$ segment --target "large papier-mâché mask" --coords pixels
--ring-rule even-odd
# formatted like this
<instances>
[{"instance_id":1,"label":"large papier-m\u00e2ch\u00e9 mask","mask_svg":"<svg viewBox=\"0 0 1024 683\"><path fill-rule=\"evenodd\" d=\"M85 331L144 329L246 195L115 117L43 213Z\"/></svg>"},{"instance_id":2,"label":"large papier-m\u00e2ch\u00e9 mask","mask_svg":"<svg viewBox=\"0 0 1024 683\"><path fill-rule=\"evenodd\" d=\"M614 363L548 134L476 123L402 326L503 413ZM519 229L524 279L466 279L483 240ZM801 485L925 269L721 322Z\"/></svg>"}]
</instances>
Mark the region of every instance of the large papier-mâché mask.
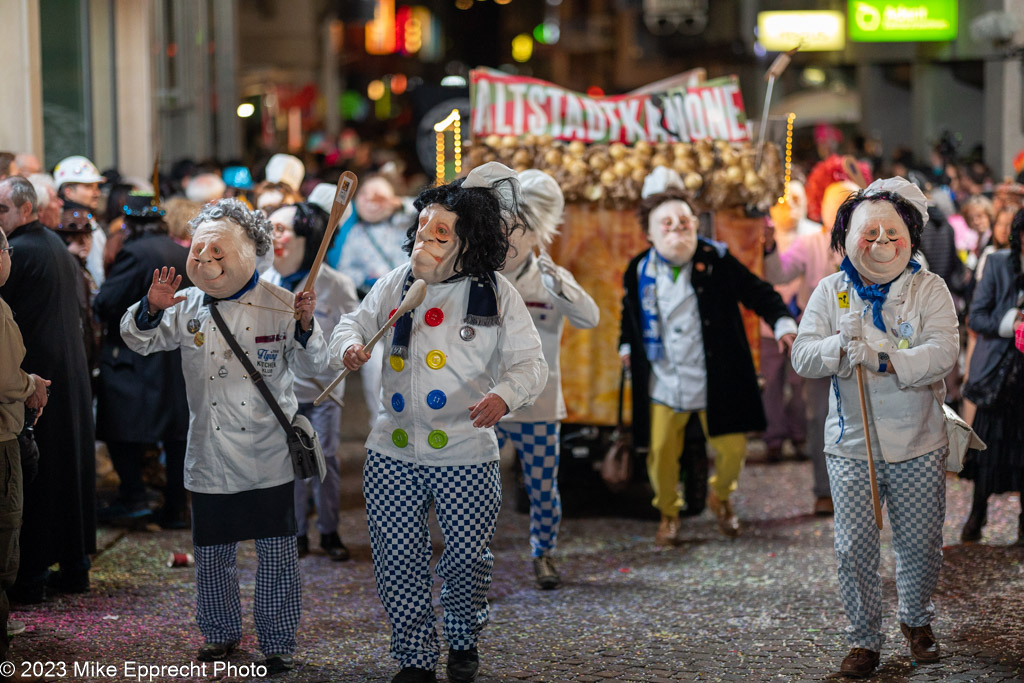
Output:
<instances>
[{"instance_id":1,"label":"large papier-m\u00e2ch\u00e9 mask","mask_svg":"<svg viewBox=\"0 0 1024 683\"><path fill-rule=\"evenodd\" d=\"M845 243L846 252L852 264L862 278L876 284L885 284L894 280L905 270L911 257L911 241L908 228L891 203L887 201L864 201L856 207L851 217L850 226Z\"/></svg>"},{"instance_id":2,"label":"large papier-m\u00e2ch\u00e9 mask","mask_svg":"<svg viewBox=\"0 0 1024 683\"><path fill-rule=\"evenodd\" d=\"M306 237L296 235L293 225L297 212L296 206L287 206L277 210L269 217L274 229L273 242L274 269L282 276L287 277L299 270L305 255Z\"/></svg>"},{"instance_id":3,"label":"large papier-m\u00e2ch\u00e9 mask","mask_svg":"<svg viewBox=\"0 0 1024 683\"><path fill-rule=\"evenodd\" d=\"M246 285L255 272L256 254L255 244L242 227L226 218L202 222L194 232L186 268L188 276L197 287L214 298L226 298L236 293Z\"/></svg>"},{"instance_id":4,"label":"large papier-m\u00e2ch\u00e9 mask","mask_svg":"<svg viewBox=\"0 0 1024 683\"><path fill-rule=\"evenodd\" d=\"M692 259L696 249L698 220L691 208L686 202L676 199L670 199L658 205L649 213L647 235L657 252L670 263L677 266L685 265Z\"/></svg>"},{"instance_id":5,"label":"large papier-m\u00e2ch\u00e9 mask","mask_svg":"<svg viewBox=\"0 0 1024 683\"><path fill-rule=\"evenodd\" d=\"M414 277L430 284L441 282L454 275L456 262L461 246L461 242L455 231L458 215L439 204L430 204L421 211L418 218L418 226L411 256L411 266Z\"/></svg>"}]
</instances>

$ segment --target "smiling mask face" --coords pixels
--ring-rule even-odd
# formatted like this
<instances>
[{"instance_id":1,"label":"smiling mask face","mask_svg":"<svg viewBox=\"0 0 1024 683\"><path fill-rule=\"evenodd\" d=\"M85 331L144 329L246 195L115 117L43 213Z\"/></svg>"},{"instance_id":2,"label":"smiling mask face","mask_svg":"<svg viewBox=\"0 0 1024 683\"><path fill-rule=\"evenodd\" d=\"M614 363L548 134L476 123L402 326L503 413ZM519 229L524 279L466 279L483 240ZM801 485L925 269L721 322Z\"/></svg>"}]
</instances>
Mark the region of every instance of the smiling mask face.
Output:
<instances>
[{"instance_id":1,"label":"smiling mask face","mask_svg":"<svg viewBox=\"0 0 1024 683\"><path fill-rule=\"evenodd\" d=\"M885 284L897 278L908 265L911 255L911 243L909 230L891 203L884 201L864 201L854 210L845 243L846 250L852 264L861 276L877 284Z\"/></svg>"},{"instance_id":2,"label":"smiling mask face","mask_svg":"<svg viewBox=\"0 0 1024 683\"><path fill-rule=\"evenodd\" d=\"M419 213L418 227L411 256L412 275L430 284L441 282L454 275L455 264L460 248L460 241L455 232L455 225L458 219L458 215L439 204L430 204Z\"/></svg>"},{"instance_id":3,"label":"smiling mask face","mask_svg":"<svg viewBox=\"0 0 1024 683\"><path fill-rule=\"evenodd\" d=\"M229 220L220 219L202 223L196 228L192 241L186 269L188 276L198 288L215 298L223 298L233 295L245 286L253 275L256 261L255 246L242 227Z\"/></svg>"},{"instance_id":4,"label":"smiling mask face","mask_svg":"<svg viewBox=\"0 0 1024 683\"><path fill-rule=\"evenodd\" d=\"M677 266L683 266L691 260L696 250L698 221L691 208L687 203L680 200L668 200L654 208L649 214L647 235L657 252L670 263Z\"/></svg>"}]
</instances>

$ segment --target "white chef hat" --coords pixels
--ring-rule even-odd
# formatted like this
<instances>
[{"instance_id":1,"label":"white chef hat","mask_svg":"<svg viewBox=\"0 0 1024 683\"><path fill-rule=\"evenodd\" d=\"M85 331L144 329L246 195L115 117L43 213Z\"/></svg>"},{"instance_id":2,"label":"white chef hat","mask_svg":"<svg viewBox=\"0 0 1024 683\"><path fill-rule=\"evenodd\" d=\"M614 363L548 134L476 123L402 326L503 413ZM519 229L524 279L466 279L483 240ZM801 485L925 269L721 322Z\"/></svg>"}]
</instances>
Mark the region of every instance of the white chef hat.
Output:
<instances>
[{"instance_id":1,"label":"white chef hat","mask_svg":"<svg viewBox=\"0 0 1024 683\"><path fill-rule=\"evenodd\" d=\"M484 188L492 190L497 197L502 211L507 214L514 213L519 209L521 195L520 180L513 169L493 160L475 168L467 175L462 187L466 189L475 188Z\"/></svg>"},{"instance_id":2,"label":"white chef hat","mask_svg":"<svg viewBox=\"0 0 1024 683\"><path fill-rule=\"evenodd\" d=\"M273 183L283 183L298 192L305 174L304 164L297 157L287 154L279 153L272 156L268 162L265 171L266 180Z\"/></svg>"},{"instance_id":3,"label":"white chef hat","mask_svg":"<svg viewBox=\"0 0 1024 683\"><path fill-rule=\"evenodd\" d=\"M915 184L900 176L896 176L891 178L874 180L864 191L864 195L869 196L883 192L891 192L901 196L912 204L922 216L922 224L928 223L927 199L923 192Z\"/></svg>"},{"instance_id":4,"label":"white chef hat","mask_svg":"<svg viewBox=\"0 0 1024 683\"><path fill-rule=\"evenodd\" d=\"M327 214L331 214L337 191L337 186L329 183L318 183L308 196L307 201L323 209ZM340 223L344 223L352 212L352 203L350 202L340 220Z\"/></svg>"},{"instance_id":5,"label":"white chef hat","mask_svg":"<svg viewBox=\"0 0 1024 683\"><path fill-rule=\"evenodd\" d=\"M556 180L546 172L531 169L520 172L518 176L521 187L524 212L528 221L528 227L535 231L541 244L546 247L551 243L563 219L565 204L564 196Z\"/></svg>"},{"instance_id":6,"label":"white chef hat","mask_svg":"<svg viewBox=\"0 0 1024 683\"><path fill-rule=\"evenodd\" d=\"M641 192L641 198L645 199L651 196L663 193L671 189L677 189L685 192L685 186L679 173L674 170L664 166L657 166L644 180Z\"/></svg>"}]
</instances>

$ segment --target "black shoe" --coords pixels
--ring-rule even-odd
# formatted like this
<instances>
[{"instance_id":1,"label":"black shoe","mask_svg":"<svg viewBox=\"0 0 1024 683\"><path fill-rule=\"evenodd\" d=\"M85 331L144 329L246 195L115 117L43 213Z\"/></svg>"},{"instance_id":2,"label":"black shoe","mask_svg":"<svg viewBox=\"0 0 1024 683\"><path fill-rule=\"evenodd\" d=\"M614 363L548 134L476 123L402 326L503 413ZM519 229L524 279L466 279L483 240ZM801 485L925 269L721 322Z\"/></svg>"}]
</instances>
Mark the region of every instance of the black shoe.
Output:
<instances>
[{"instance_id":1,"label":"black shoe","mask_svg":"<svg viewBox=\"0 0 1024 683\"><path fill-rule=\"evenodd\" d=\"M411 667L406 667L402 669L392 678L391 683L436 683L436 674L434 670L429 670Z\"/></svg>"},{"instance_id":2,"label":"black shoe","mask_svg":"<svg viewBox=\"0 0 1024 683\"><path fill-rule=\"evenodd\" d=\"M11 604L21 605L38 604L44 602L46 596L45 581L38 581L16 583L5 591Z\"/></svg>"},{"instance_id":3,"label":"black shoe","mask_svg":"<svg viewBox=\"0 0 1024 683\"><path fill-rule=\"evenodd\" d=\"M224 643L206 643L200 647L197 653L197 660L204 662L220 661L225 659L233 652L239 641L232 641Z\"/></svg>"},{"instance_id":4,"label":"black shoe","mask_svg":"<svg viewBox=\"0 0 1024 683\"><path fill-rule=\"evenodd\" d=\"M118 501L97 510L96 516L98 521L104 522L125 521L137 520L151 515L152 511L145 501L129 502L124 502Z\"/></svg>"},{"instance_id":5,"label":"black shoe","mask_svg":"<svg viewBox=\"0 0 1024 683\"><path fill-rule=\"evenodd\" d=\"M982 515L977 515L972 512L965 523L961 533L961 541L964 543L979 541L982 537L982 529L988 520Z\"/></svg>"},{"instance_id":6,"label":"black shoe","mask_svg":"<svg viewBox=\"0 0 1024 683\"><path fill-rule=\"evenodd\" d=\"M536 582L539 587L544 590L550 590L558 588L562 583L561 578L550 558L546 556L541 556L533 558L533 564Z\"/></svg>"},{"instance_id":7,"label":"black shoe","mask_svg":"<svg viewBox=\"0 0 1024 683\"><path fill-rule=\"evenodd\" d=\"M333 561L346 561L351 557L348 549L342 542L338 533L333 532L328 534L322 534L320 540L320 546L328 557Z\"/></svg>"},{"instance_id":8,"label":"black shoe","mask_svg":"<svg viewBox=\"0 0 1024 683\"><path fill-rule=\"evenodd\" d=\"M304 534L296 536L296 540L298 553L298 557L302 558L309 554L309 543L308 536Z\"/></svg>"},{"instance_id":9,"label":"black shoe","mask_svg":"<svg viewBox=\"0 0 1024 683\"><path fill-rule=\"evenodd\" d=\"M287 654L268 656L264 662L270 676L278 675L293 670L295 666L292 656Z\"/></svg>"},{"instance_id":10,"label":"black shoe","mask_svg":"<svg viewBox=\"0 0 1024 683\"><path fill-rule=\"evenodd\" d=\"M165 507L160 507L154 514L154 520L162 529L169 530L181 530L189 528L189 524L186 511L182 509L173 509Z\"/></svg>"},{"instance_id":11,"label":"black shoe","mask_svg":"<svg viewBox=\"0 0 1024 683\"><path fill-rule=\"evenodd\" d=\"M55 592L74 594L86 593L90 591L90 584L88 570L82 571L70 572L63 570L49 573L46 582L47 588Z\"/></svg>"},{"instance_id":12,"label":"black shoe","mask_svg":"<svg viewBox=\"0 0 1024 683\"><path fill-rule=\"evenodd\" d=\"M476 680L477 675L479 668L479 659L477 647L466 650L457 650L450 648L448 653L447 668L447 673L450 683L471 683Z\"/></svg>"}]
</instances>

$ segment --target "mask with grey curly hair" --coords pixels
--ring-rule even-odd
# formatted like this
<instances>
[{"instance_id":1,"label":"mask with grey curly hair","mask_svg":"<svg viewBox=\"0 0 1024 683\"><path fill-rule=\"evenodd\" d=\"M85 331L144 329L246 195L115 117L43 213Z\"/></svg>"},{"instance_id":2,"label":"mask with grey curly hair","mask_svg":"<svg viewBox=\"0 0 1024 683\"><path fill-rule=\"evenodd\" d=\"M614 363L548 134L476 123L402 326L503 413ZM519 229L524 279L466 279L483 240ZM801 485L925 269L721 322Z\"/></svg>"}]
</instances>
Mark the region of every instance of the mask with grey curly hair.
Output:
<instances>
[{"instance_id":1,"label":"mask with grey curly hair","mask_svg":"<svg viewBox=\"0 0 1024 683\"><path fill-rule=\"evenodd\" d=\"M215 298L227 298L238 292L249 282L255 271L256 257L264 255L272 244L272 232L269 222L261 212L251 210L243 203L234 199L224 199L203 206L199 214L188 223L192 231L192 241L186 270L193 283L201 290Z\"/></svg>"}]
</instances>

